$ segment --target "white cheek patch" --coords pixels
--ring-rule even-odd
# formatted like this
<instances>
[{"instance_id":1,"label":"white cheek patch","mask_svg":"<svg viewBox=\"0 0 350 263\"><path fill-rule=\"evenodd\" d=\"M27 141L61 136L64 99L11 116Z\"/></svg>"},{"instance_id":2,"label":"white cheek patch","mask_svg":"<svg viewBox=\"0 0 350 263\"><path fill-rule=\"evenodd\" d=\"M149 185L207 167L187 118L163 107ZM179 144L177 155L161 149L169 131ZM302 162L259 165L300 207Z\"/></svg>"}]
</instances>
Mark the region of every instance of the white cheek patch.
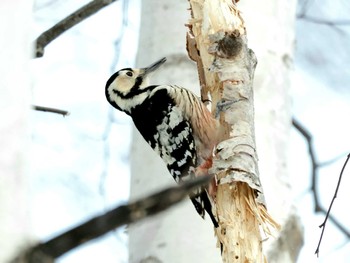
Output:
<instances>
[{"instance_id":1,"label":"white cheek patch","mask_svg":"<svg viewBox=\"0 0 350 263\"><path fill-rule=\"evenodd\" d=\"M131 89L135 84L135 80L131 78L129 78L125 76L119 76L111 85L112 89L117 90L125 94L131 90Z\"/></svg>"}]
</instances>

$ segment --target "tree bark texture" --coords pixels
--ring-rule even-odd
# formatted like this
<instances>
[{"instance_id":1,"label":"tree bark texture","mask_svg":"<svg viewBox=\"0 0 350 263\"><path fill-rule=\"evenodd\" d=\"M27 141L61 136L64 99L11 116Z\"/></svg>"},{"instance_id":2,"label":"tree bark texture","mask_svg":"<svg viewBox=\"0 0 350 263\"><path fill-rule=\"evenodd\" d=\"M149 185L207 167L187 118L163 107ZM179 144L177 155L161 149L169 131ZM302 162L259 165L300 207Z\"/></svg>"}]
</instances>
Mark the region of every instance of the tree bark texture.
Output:
<instances>
[{"instance_id":1,"label":"tree bark texture","mask_svg":"<svg viewBox=\"0 0 350 263\"><path fill-rule=\"evenodd\" d=\"M269 263L277 263L281 262L290 263L296 262L303 243L303 228L300 221L297 210L293 202L293 192L289 181L288 162L289 143L293 143L290 139L290 134L292 119L291 104L292 100L290 91L293 68L293 62L295 43L295 23L296 1L281 1L276 0L265 2L240 1L238 5L244 15L245 23L249 37L249 45L254 51L258 59L258 64L255 72L254 85L254 95L256 140L259 163L260 178L264 187L264 194L269 212L282 227L280 234L264 243Z\"/></svg>"},{"instance_id":2,"label":"tree bark texture","mask_svg":"<svg viewBox=\"0 0 350 263\"><path fill-rule=\"evenodd\" d=\"M225 129L225 134L217 147L211 172L217 175L218 188L215 202L220 226L216 231L219 241L223 246L222 258L224 262L266 262L262 247L262 238L260 232L260 226L267 234L271 234L271 230L280 228L266 210L262 188L259 177L255 140L254 115L253 84L254 73L257 60L253 51L248 48L246 30L245 25L239 10L233 2L228 0L190 0L192 18L189 23L190 31L187 38L190 47L195 45L196 49L189 49L190 56L196 61L200 72L202 95L212 98L212 113L220 118L220 122Z\"/></svg>"},{"instance_id":3,"label":"tree bark texture","mask_svg":"<svg viewBox=\"0 0 350 263\"><path fill-rule=\"evenodd\" d=\"M251 107L253 94L252 90L246 92L243 86L252 86L254 69L254 55L246 46L245 29L249 34L249 45L254 51L259 61L255 74L254 85L255 123L260 174L269 211L283 227L276 240L272 238L262 244L267 248L269 262L296 262L302 243L302 232L296 211L293 207L291 191L288 181L287 164L287 147L291 119L289 94L291 63L293 54L295 1L281 1L261 2L239 1L246 23L241 22L241 15L235 7L223 8L223 16L236 14L229 28L223 27L228 19L216 15L208 17L216 24L215 31L209 32L211 38L202 41L200 46L196 45L193 33L187 36L187 47L189 56L197 62L202 98L212 100L213 113L218 114L221 120L229 123L224 125L227 131L225 139L235 134L244 143L236 144L234 139L222 143L217 149L228 149L218 152L213 171L226 178L221 179L217 199L224 198L235 200L234 211L228 212L233 208L220 208L225 215L220 217L226 227L220 229L233 230L228 236L238 235L228 223L232 214L241 222L243 217L250 217L248 224L254 227L245 230L248 234L255 233L254 244L248 244L250 250L261 250L261 238L257 235L257 227L261 220L268 220L262 198L256 200L256 194L260 192L260 181L257 177L255 142L250 137L254 137L254 127L250 124L254 112ZM215 243L210 222L204 222L195 212L189 201L148 221L130 227L130 262L221 262L219 249L215 248ZM167 1L143 0L142 17L138 60L137 66L142 67L166 55L168 60L163 70L155 78L154 84L175 84L189 88L197 88L197 74L185 55L184 39L185 31L183 24L188 24L192 30L202 21L195 18L188 21L189 12L184 11L190 6L186 1ZM173 182L160 158L154 154L135 129L131 155L132 167L131 198L136 198ZM234 161L228 165L224 158L229 159L232 153L238 158L251 160L239 164L254 175L250 178L248 174L234 168ZM244 252L230 239L232 250L226 250L226 257L239 256ZM207 1L206 12L212 10L217 1ZM208 60L195 59L205 52L209 53ZM218 56L217 60L211 61L209 56ZM233 45L235 53L226 49ZM218 235L226 235L225 231L219 231ZM241 183L230 183L237 178ZM203 29L209 28L209 24L204 24ZM232 66L229 71L225 71L228 65ZM245 205L240 209L235 208L241 204ZM216 107L217 102L221 102L221 107ZM193 4L204 4L198 0ZM224 200L219 203L232 204ZM220 9L225 1L220 1ZM226 114L227 110L232 111L230 115ZM218 87L212 83L221 83ZM210 62L215 62L212 68Z\"/></svg>"}]
</instances>

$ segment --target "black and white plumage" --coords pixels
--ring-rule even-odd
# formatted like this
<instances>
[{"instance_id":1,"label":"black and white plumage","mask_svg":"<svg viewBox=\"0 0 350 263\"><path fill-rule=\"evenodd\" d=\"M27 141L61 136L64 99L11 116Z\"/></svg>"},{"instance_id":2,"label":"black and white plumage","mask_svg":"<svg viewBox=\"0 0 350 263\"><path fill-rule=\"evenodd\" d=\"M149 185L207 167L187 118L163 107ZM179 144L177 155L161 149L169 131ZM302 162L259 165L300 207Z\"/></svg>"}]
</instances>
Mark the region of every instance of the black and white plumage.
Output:
<instances>
[{"instance_id":1,"label":"black and white plumage","mask_svg":"<svg viewBox=\"0 0 350 263\"><path fill-rule=\"evenodd\" d=\"M161 66L167 60L164 58L146 68L138 69L124 68L113 74L106 83L105 95L109 103L118 110L122 111L131 116L136 127L147 142L160 156L166 164L169 171L177 183L184 181L189 180L195 176L203 175L203 170L207 171L211 164L213 149L217 142L218 123L197 96L188 90L174 85L149 85L149 75ZM209 198L207 189L203 188L192 194L190 198L199 214L204 217L205 209L212 220L215 227L219 226L212 212L212 206Z\"/></svg>"}]
</instances>

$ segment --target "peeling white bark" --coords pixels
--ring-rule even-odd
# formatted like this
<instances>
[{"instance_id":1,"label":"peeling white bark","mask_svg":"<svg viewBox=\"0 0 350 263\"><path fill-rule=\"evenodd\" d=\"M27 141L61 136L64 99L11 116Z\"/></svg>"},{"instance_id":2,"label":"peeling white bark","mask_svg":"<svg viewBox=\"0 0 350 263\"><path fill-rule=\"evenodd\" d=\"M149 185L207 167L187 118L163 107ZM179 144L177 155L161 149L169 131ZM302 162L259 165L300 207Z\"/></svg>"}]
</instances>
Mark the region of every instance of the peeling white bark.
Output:
<instances>
[{"instance_id":1,"label":"peeling white bark","mask_svg":"<svg viewBox=\"0 0 350 263\"><path fill-rule=\"evenodd\" d=\"M231 0L190 0L192 15L189 25L191 37L194 38L199 55L197 61L201 60L197 67L203 66L202 82L213 99L213 111L220 119L222 126L226 131L222 138L223 142L218 144L211 171L218 176L217 196L215 201L219 220L219 228L215 230L219 240L223 245L222 257L224 262L265 262L265 257L262 250L262 238L260 234L259 224L268 235L271 229L278 228L278 226L266 211L262 188L259 177L255 141L253 83L254 72L256 64L256 58L252 50L248 49L245 26L239 11Z\"/></svg>"}]
</instances>

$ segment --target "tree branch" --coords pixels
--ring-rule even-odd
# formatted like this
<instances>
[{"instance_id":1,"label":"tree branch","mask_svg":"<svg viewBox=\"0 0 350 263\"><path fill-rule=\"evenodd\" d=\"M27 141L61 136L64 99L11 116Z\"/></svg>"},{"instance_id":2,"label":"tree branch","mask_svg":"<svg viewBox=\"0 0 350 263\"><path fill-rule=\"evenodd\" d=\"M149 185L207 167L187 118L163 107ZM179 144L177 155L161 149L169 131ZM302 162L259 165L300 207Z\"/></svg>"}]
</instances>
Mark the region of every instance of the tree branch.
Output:
<instances>
[{"instance_id":1,"label":"tree branch","mask_svg":"<svg viewBox=\"0 0 350 263\"><path fill-rule=\"evenodd\" d=\"M344 20L327 20L315 17L313 17L303 14L299 15L298 14L297 18L300 19L313 23L326 25L331 26L346 26L350 25L350 20L342 19Z\"/></svg>"},{"instance_id":2,"label":"tree branch","mask_svg":"<svg viewBox=\"0 0 350 263\"><path fill-rule=\"evenodd\" d=\"M348 154L347 158L342 168L338 181L334 195L332 199L325 218L323 222L319 227L323 229L322 230L318 245L316 250L315 253L318 257L319 255L319 250L322 239L325 229L328 218L329 218L331 209L337 195L340 185L343 173L348 162L350 157L350 154ZM350 237L349 235L348 238Z\"/></svg>"},{"instance_id":3,"label":"tree branch","mask_svg":"<svg viewBox=\"0 0 350 263\"><path fill-rule=\"evenodd\" d=\"M293 117L292 122L293 126L302 134L305 139L308 146L308 150L310 158L312 170L311 173L311 189L313 197L314 203L314 209L316 213L320 212L326 215L325 222L328 218L339 230L342 233L350 239L350 232L333 216L329 214L332 205L335 198L333 198L331 205L328 210L322 207L319 200L319 196L317 187L318 183L317 178L318 180L318 169L326 164L331 162L327 162L319 163L316 159L316 155L313 143L313 139L311 133L299 122ZM348 159L347 159L342 170L338 183L335 195L336 196L339 186L343 170L345 166ZM322 237L324 231L323 227L320 240L317 249L315 253L318 254L319 252L319 248ZM324 222L320 227L326 224ZM349 159L349 154L348 157Z\"/></svg>"},{"instance_id":4,"label":"tree branch","mask_svg":"<svg viewBox=\"0 0 350 263\"><path fill-rule=\"evenodd\" d=\"M300 9L300 13L301 14L297 15L298 16L296 17L301 16L305 15L309 8L312 3L313 2L308 0L304 0L302 1L298 1L298 5L301 6Z\"/></svg>"},{"instance_id":5,"label":"tree branch","mask_svg":"<svg viewBox=\"0 0 350 263\"><path fill-rule=\"evenodd\" d=\"M99 11L103 8L117 0L94 0L85 5L74 12L56 24L52 27L41 34L36 40L36 52L35 57L38 58L44 56L44 50L46 46L60 35L82 21L92 15Z\"/></svg>"},{"instance_id":6,"label":"tree branch","mask_svg":"<svg viewBox=\"0 0 350 263\"><path fill-rule=\"evenodd\" d=\"M298 121L294 118L292 120L292 124L302 135L305 139L308 147L308 152L310 157L311 167L311 190L312 192L315 205L315 212L318 212L322 210L320 207L319 202L317 184L318 175L317 177L318 168L318 164L316 160L316 155L313 144L313 139L311 133Z\"/></svg>"},{"instance_id":7,"label":"tree branch","mask_svg":"<svg viewBox=\"0 0 350 263\"><path fill-rule=\"evenodd\" d=\"M45 263L50 262L67 252L85 243L103 235L112 230L118 227L135 222L165 210L171 206L181 201L194 189L209 182L213 178L210 176L202 176L196 178L181 185L168 188L159 192L137 201L124 205L118 207L102 215L97 216L82 224L67 231L62 234L28 249L10 263Z\"/></svg>"},{"instance_id":8,"label":"tree branch","mask_svg":"<svg viewBox=\"0 0 350 263\"><path fill-rule=\"evenodd\" d=\"M67 117L70 113L67 111L59 109L47 107L34 105L32 106L33 110L47 112L53 113L60 114L65 117L66 115Z\"/></svg>"}]
</instances>

